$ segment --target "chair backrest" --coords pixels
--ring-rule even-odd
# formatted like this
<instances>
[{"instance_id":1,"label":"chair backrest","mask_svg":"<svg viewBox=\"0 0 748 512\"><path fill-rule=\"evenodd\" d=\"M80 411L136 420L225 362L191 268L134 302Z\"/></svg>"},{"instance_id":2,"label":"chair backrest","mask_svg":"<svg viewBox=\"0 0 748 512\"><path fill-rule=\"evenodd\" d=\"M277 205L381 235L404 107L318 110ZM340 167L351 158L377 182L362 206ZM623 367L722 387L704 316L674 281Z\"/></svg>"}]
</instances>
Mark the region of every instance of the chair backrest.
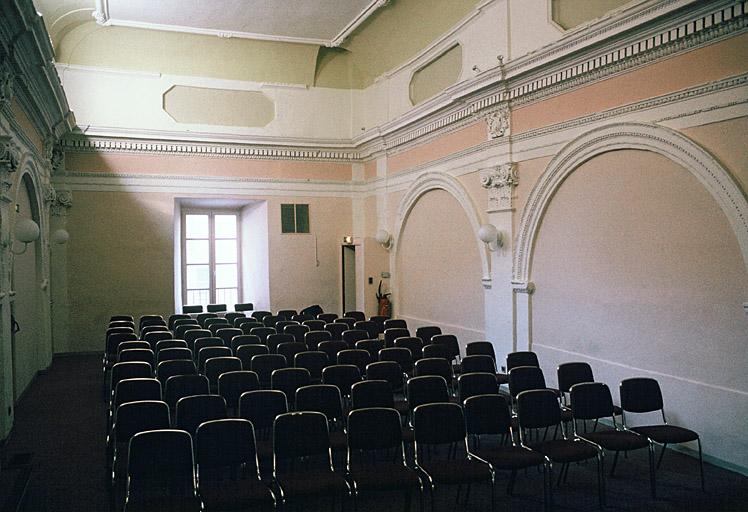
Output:
<instances>
[{"instance_id":1,"label":"chair backrest","mask_svg":"<svg viewBox=\"0 0 748 512\"><path fill-rule=\"evenodd\" d=\"M288 405L286 396L282 391L276 390L258 390L242 393L239 400L239 417L251 421L258 433L268 432L272 427L276 416L288 412Z\"/></svg>"},{"instance_id":2,"label":"chair backrest","mask_svg":"<svg viewBox=\"0 0 748 512\"><path fill-rule=\"evenodd\" d=\"M134 332L129 331L125 332L118 332L107 335L106 342L106 350L107 356L112 357L117 354L118 347L121 343L131 341L138 341L138 336Z\"/></svg>"},{"instance_id":3,"label":"chair backrest","mask_svg":"<svg viewBox=\"0 0 748 512\"><path fill-rule=\"evenodd\" d=\"M267 336L266 343L271 353L277 353L278 348L281 344L288 343L292 343L297 341L294 336L290 334L282 333L274 333ZM306 349L306 345L304 344L304 349Z\"/></svg>"},{"instance_id":4,"label":"chair backrest","mask_svg":"<svg viewBox=\"0 0 748 512\"><path fill-rule=\"evenodd\" d=\"M473 396L489 394L498 394L499 389L497 381L494 373L480 372L464 373L458 377L458 395L460 403L464 404L467 399Z\"/></svg>"},{"instance_id":5,"label":"chair backrest","mask_svg":"<svg viewBox=\"0 0 748 512\"><path fill-rule=\"evenodd\" d=\"M519 393L529 390L545 389L547 387L542 370L538 367L528 366L518 366L509 371L509 390L512 398L516 398Z\"/></svg>"},{"instance_id":6,"label":"chair backrest","mask_svg":"<svg viewBox=\"0 0 748 512\"><path fill-rule=\"evenodd\" d=\"M119 443L128 442L133 436L139 432L156 429L169 428L169 410L167 404L159 400L143 400L141 401L125 402L115 409L114 422L112 429L114 442Z\"/></svg>"},{"instance_id":7,"label":"chair backrest","mask_svg":"<svg viewBox=\"0 0 748 512\"><path fill-rule=\"evenodd\" d=\"M619 389L621 404L621 408L625 411L639 413L651 412L663 409L663 400L661 390L657 380L650 378L632 378L621 381Z\"/></svg>"},{"instance_id":8,"label":"chair backrest","mask_svg":"<svg viewBox=\"0 0 748 512\"><path fill-rule=\"evenodd\" d=\"M242 363L239 358L231 356L221 356L207 359L205 363L205 374L209 381L210 385L217 390L219 378L223 373L241 371L242 369Z\"/></svg>"},{"instance_id":9,"label":"chair backrest","mask_svg":"<svg viewBox=\"0 0 748 512\"><path fill-rule=\"evenodd\" d=\"M152 366L146 362L138 361L134 361L132 362L122 362L114 364L111 371L111 389L113 390L119 381L131 378L148 378L152 377Z\"/></svg>"},{"instance_id":10,"label":"chair backrest","mask_svg":"<svg viewBox=\"0 0 748 512\"><path fill-rule=\"evenodd\" d=\"M285 392L289 404L294 403L296 391L300 387L309 385L311 382L311 377L309 371L304 368L282 368L273 371L271 375L271 388Z\"/></svg>"},{"instance_id":11,"label":"chair backrest","mask_svg":"<svg viewBox=\"0 0 748 512\"><path fill-rule=\"evenodd\" d=\"M277 316L290 320L293 316L297 315L297 311L292 309L283 309L278 311Z\"/></svg>"},{"instance_id":12,"label":"chair backrest","mask_svg":"<svg viewBox=\"0 0 748 512\"><path fill-rule=\"evenodd\" d=\"M136 348L132 349L128 349L121 351L118 355L118 362L129 362L140 361L148 363L151 367L155 366L155 356L153 352L150 348L146 349L142 348Z\"/></svg>"},{"instance_id":13,"label":"chair backrest","mask_svg":"<svg viewBox=\"0 0 748 512\"><path fill-rule=\"evenodd\" d=\"M364 375L367 365L372 361L370 353L368 351L361 349L346 349L337 353L337 365L353 365L357 366L360 375Z\"/></svg>"},{"instance_id":14,"label":"chair backrest","mask_svg":"<svg viewBox=\"0 0 748 512\"><path fill-rule=\"evenodd\" d=\"M327 356L330 363L333 364L337 361L338 354L342 351L348 349L348 345L344 341L340 340L329 340L318 343L317 350L324 352Z\"/></svg>"},{"instance_id":15,"label":"chair backrest","mask_svg":"<svg viewBox=\"0 0 748 512\"><path fill-rule=\"evenodd\" d=\"M186 305L182 307L183 313L187 314L202 313L203 311L203 306L201 305Z\"/></svg>"},{"instance_id":16,"label":"chair backrest","mask_svg":"<svg viewBox=\"0 0 748 512\"><path fill-rule=\"evenodd\" d=\"M329 422L342 421L343 417L342 397L340 391L337 386L325 384L316 384L299 387L296 391L296 395L295 402L297 411L315 411L323 413Z\"/></svg>"},{"instance_id":17,"label":"chair backrest","mask_svg":"<svg viewBox=\"0 0 748 512\"><path fill-rule=\"evenodd\" d=\"M326 323L330 323L334 322L335 319L338 318L338 315L334 313L319 313L316 318L325 322Z\"/></svg>"},{"instance_id":18,"label":"chair backrest","mask_svg":"<svg viewBox=\"0 0 748 512\"><path fill-rule=\"evenodd\" d=\"M374 407L353 410L349 413L347 422L348 444L349 450L361 450L366 451L383 450L395 448L402 449L402 431L400 414L396 410L389 408Z\"/></svg>"},{"instance_id":19,"label":"chair backrest","mask_svg":"<svg viewBox=\"0 0 748 512\"><path fill-rule=\"evenodd\" d=\"M276 323L282 320L286 317L282 317L277 315L267 315L262 318L263 325L267 327L275 327Z\"/></svg>"},{"instance_id":20,"label":"chair backrest","mask_svg":"<svg viewBox=\"0 0 748 512\"><path fill-rule=\"evenodd\" d=\"M351 392L351 387L357 382L361 381L361 373L358 366L350 364L338 364L325 367L322 371L322 383L337 386L342 396L350 396Z\"/></svg>"},{"instance_id":21,"label":"chair backrest","mask_svg":"<svg viewBox=\"0 0 748 512\"><path fill-rule=\"evenodd\" d=\"M346 317L355 319L357 321L364 321L366 320L366 316L364 312L358 311L346 311L343 316Z\"/></svg>"},{"instance_id":22,"label":"chair backrest","mask_svg":"<svg viewBox=\"0 0 748 512\"><path fill-rule=\"evenodd\" d=\"M238 312L248 311L252 311L253 309L253 303L239 303L234 305L234 310Z\"/></svg>"},{"instance_id":23,"label":"chair backrest","mask_svg":"<svg viewBox=\"0 0 748 512\"><path fill-rule=\"evenodd\" d=\"M262 319L266 316L273 314L269 311L261 310L256 310L251 313L251 317L256 319L262 322Z\"/></svg>"},{"instance_id":24,"label":"chair backrest","mask_svg":"<svg viewBox=\"0 0 748 512\"><path fill-rule=\"evenodd\" d=\"M216 322L211 322L207 327L211 332L213 336L218 336L218 331L224 329L228 328L232 328L230 324L224 319L219 319L222 321Z\"/></svg>"},{"instance_id":25,"label":"chair backrest","mask_svg":"<svg viewBox=\"0 0 748 512\"><path fill-rule=\"evenodd\" d=\"M241 360L243 370L251 370L251 361L254 356L264 354L269 354L269 350L267 346L259 344L249 344L247 345L239 345L235 351L235 355Z\"/></svg>"},{"instance_id":26,"label":"chair backrest","mask_svg":"<svg viewBox=\"0 0 748 512\"><path fill-rule=\"evenodd\" d=\"M292 335L297 342L304 342L304 335L311 330L307 325L294 324L284 326L283 333Z\"/></svg>"},{"instance_id":27,"label":"chair backrest","mask_svg":"<svg viewBox=\"0 0 748 512\"><path fill-rule=\"evenodd\" d=\"M435 343L431 343L424 346L422 352L424 358L441 358L446 360L450 362L452 358L451 354L446 345L442 344Z\"/></svg>"},{"instance_id":28,"label":"chair backrest","mask_svg":"<svg viewBox=\"0 0 748 512\"><path fill-rule=\"evenodd\" d=\"M198 373L205 373L205 365L206 361L212 358L223 357L227 357L232 356L231 348L221 346L219 347L206 347L201 349L198 353L197 363Z\"/></svg>"},{"instance_id":29,"label":"chair backrest","mask_svg":"<svg viewBox=\"0 0 748 512\"><path fill-rule=\"evenodd\" d=\"M199 324L196 319L191 317L184 319L179 319L175 320L171 329L175 334L176 337L177 333L177 329L181 326L192 325L197 327L195 328L200 328Z\"/></svg>"},{"instance_id":30,"label":"chair backrest","mask_svg":"<svg viewBox=\"0 0 748 512\"><path fill-rule=\"evenodd\" d=\"M391 384L386 380L366 380L353 384L351 388L351 397L352 409L358 409L374 407L394 408L394 398Z\"/></svg>"},{"instance_id":31,"label":"chair backrest","mask_svg":"<svg viewBox=\"0 0 748 512\"><path fill-rule=\"evenodd\" d=\"M242 328L246 324L254 324L254 326L262 326L262 323L256 319L252 317L240 316L242 317L235 317L232 322L235 328Z\"/></svg>"},{"instance_id":32,"label":"chair backrest","mask_svg":"<svg viewBox=\"0 0 748 512\"><path fill-rule=\"evenodd\" d=\"M450 360L452 360L460 357L460 350L459 343L456 336L448 334L433 335L430 342L445 345L449 351L450 355Z\"/></svg>"},{"instance_id":33,"label":"chair backrest","mask_svg":"<svg viewBox=\"0 0 748 512\"><path fill-rule=\"evenodd\" d=\"M226 403L223 397L216 395L203 394L182 397L177 402L175 424L177 428L187 431L193 436L196 431L198 426L202 423L209 420L222 419L227 417L227 412Z\"/></svg>"},{"instance_id":34,"label":"chair backrest","mask_svg":"<svg viewBox=\"0 0 748 512\"><path fill-rule=\"evenodd\" d=\"M110 322L117 321L126 321L133 322L134 320L133 316L131 315L113 315L111 316L110 317Z\"/></svg>"},{"instance_id":35,"label":"chair backrest","mask_svg":"<svg viewBox=\"0 0 748 512\"><path fill-rule=\"evenodd\" d=\"M239 399L242 394L246 392L259 390L259 378L256 373L248 370L224 371L218 378L218 394L226 400L227 407L231 409L236 409L239 404Z\"/></svg>"},{"instance_id":36,"label":"chair backrest","mask_svg":"<svg viewBox=\"0 0 748 512\"><path fill-rule=\"evenodd\" d=\"M243 335L243 331L238 328L224 328L217 331L217 336L223 340L223 344L228 347L231 347L232 338L235 336Z\"/></svg>"},{"instance_id":37,"label":"chair backrest","mask_svg":"<svg viewBox=\"0 0 748 512\"><path fill-rule=\"evenodd\" d=\"M496 373L495 361L489 355L468 355L461 359L462 373L474 373L478 372L487 373Z\"/></svg>"},{"instance_id":38,"label":"chair backrest","mask_svg":"<svg viewBox=\"0 0 748 512\"><path fill-rule=\"evenodd\" d=\"M169 377L166 381L164 392L164 400L171 409L175 409L178 402L182 398L197 395L205 395L209 393L209 380L203 375L177 375Z\"/></svg>"},{"instance_id":39,"label":"chair backrest","mask_svg":"<svg viewBox=\"0 0 748 512\"><path fill-rule=\"evenodd\" d=\"M273 429L274 473L281 472L281 463L290 459L297 459L315 456L324 456L328 459L330 469L332 465L329 437L328 421L323 413L310 411L292 412L278 415L275 420Z\"/></svg>"},{"instance_id":40,"label":"chair backrest","mask_svg":"<svg viewBox=\"0 0 748 512\"><path fill-rule=\"evenodd\" d=\"M244 334L251 334L252 329L257 328L264 327L261 322L259 322L252 318L246 319L237 319L236 327L240 328Z\"/></svg>"},{"instance_id":41,"label":"chair backrest","mask_svg":"<svg viewBox=\"0 0 748 512\"><path fill-rule=\"evenodd\" d=\"M348 329L353 329L353 327L356 321L358 321L356 318L343 316L336 319L335 319L333 323L340 323L344 324L348 326Z\"/></svg>"},{"instance_id":42,"label":"chair backrest","mask_svg":"<svg viewBox=\"0 0 748 512\"><path fill-rule=\"evenodd\" d=\"M187 329L183 334L183 338L187 343L189 349L194 350L194 344L197 339L202 338L212 337L212 333L206 329Z\"/></svg>"},{"instance_id":43,"label":"chair backrest","mask_svg":"<svg viewBox=\"0 0 748 512\"><path fill-rule=\"evenodd\" d=\"M417 328L416 331L415 336L421 339L423 345L431 343L431 339L433 336L442 334L441 328L433 325L423 326Z\"/></svg>"},{"instance_id":44,"label":"chair backrest","mask_svg":"<svg viewBox=\"0 0 748 512\"><path fill-rule=\"evenodd\" d=\"M288 366L285 356L278 354L259 354L252 357L250 361L250 370L257 373L261 387L268 387L271 382L272 373L278 369L284 368Z\"/></svg>"},{"instance_id":45,"label":"chair backrest","mask_svg":"<svg viewBox=\"0 0 748 512\"><path fill-rule=\"evenodd\" d=\"M292 364L296 355L297 354L308 350L306 344L293 341L290 341L281 343L277 346L277 353L285 356L287 361ZM289 335L290 340L294 338Z\"/></svg>"},{"instance_id":46,"label":"chair backrest","mask_svg":"<svg viewBox=\"0 0 748 512\"><path fill-rule=\"evenodd\" d=\"M379 330L377 334L381 334L384 330L384 322L390 318L388 316L378 315L374 315L368 319L376 324L377 324Z\"/></svg>"},{"instance_id":47,"label":"chair backrest","mask_svg":"<svg viewBox=\"0 0 748 512\"><path fill-rule=\"evenodd\" d=\"M201 480L205 477L205 470L226 468L237 469L242 466L245 470L251 470L255 478L259 479L258 465L255 434L252 423L246 419L229 418L206 421L198 427L194 438L195 460Z\"/></svg>"},{"instance_id":48,"label":"chair backrest","mask_svg":"<svg viewBox=\"0 0 748 512\"><path fill-rule=\"evenodd\" d=\"M143 335L142 337L145 341L149 343L152 349L155 350L156 344L160 341L168 339L173 339L173 335L172 331L164 330L158 331L153 331Z\"/></svg>"},{"instance_id":49,"label":"chair backrest","mask_svg":"<svg viewBox=\"0 0 748 512\"><path fill-rule=\"evenodd\" d=\"M361 329L350 329L342 332L342 340L346 343L348 348L355 348L355 343L361 340L367 339L371 337L369 333L365 330Z\"/></svg>"},{"instance_id":50,"label":"chair backrest","mask_svg":"<svg viewBox=\"0 0 748 512\"><path fill-rule=\"evenodd\" d=\"M378 357L379 351L384 348L384 341L379 339L367 339L356 342L356 349L366 350L370 355L372 361L376 361Z\"/></svg>"},{"instance_id":51,"label":"chair backrest","mask_svg":"<svg viewBox=\"0 0 748 512\"><path fill-rule=\"evenodd\" d=\"M398 328L407 329L407 324L406 320L402 319L386 319L383 323L384 330L392 328Z\"/></svg>"},{"instance_id":52,"label":"chair backrest","mask_svg":"<svg viewBox=\"0 0 748 512\"><path fill-rule=\"evenodd\" d=\"M445 358L428 358L416 361L415 366L415 376L425 376L434 375L442 377L449 386L451 386L454 378L452 365Z\"/></svg>"},{"instance_id":53,"label":"chair backrest","mask_svg":"<svg viewBox=\"0 0 748 512\"><path fill-rule=\"evenodd\" d=\"M307 369L313 382L319 382L322 377L322 372L328 363L328 357L323 351L302 351L294 355L294 367Z\"/></svg>"},{"instance_id":54,"label":"chair backrest","mask_svg":"<svg viewBox=\"0 0 748 512\"><path fill-rule=\"evenodd\" d=\"M207 312L205 313L199 313L196 318L197 318L198 322L201 326L205 327L206 323L205 325L206 320L218 317L217 313L213 312Z\"/></svg>"},{"instance_id":55,"label":"chair backrest","mask_svg":"<svg viewBox=\"0 0 748 512\"><path fill-rule=\"evenodd\" d=\"M507 372L511 371L513 368L521 366L531 366L540 367L537 356L533 351L515 351L507 354Z\"/></svg>"},{"instance_id":56,"label":"chair backrest","mask_svg":"<svg viewBox=\"0 0 748 512\"><path fill-rule=\"evenodd\" d=\"M511 411L510 406L506 399L502 396L497 394L480 394L469 397L464 401L463 406L465 416L467 433L471 435L504 435L510 433L511 425Z\"/></svg>"},{"instance_id":57,"label":"chair backrest","mask_svg":"<svg viewBox=\"0 0 748 512\"><path fill-rule=\"evenodd\" d=\"M249 330L249 334L254 335L259 337L264 344L266 342L267 338L270 334L276 334L276 331L274 327L255 327ZM244 329L242 329L245 333Z\"/></svg>"},{"instance_id":58,"label":"chair backrest","mask_svg":"<svg viewBox=\"0 0 748 512\"><path fill-rule=\"evenodd\" d=\"M218 337L213 336L209 337L199 338L194 341L193 351L196 357L203 348L212 347L220 347L229 346L224 344L224 341Z\"/></svg>"},{"instance_id":59,"label":"chair backrest","mask_svg":"<svg viewBox=\"0 0 748 512\"><path fill-rule=\"evenodd\" d=\"M324 312L322 307L318 304L314 304L306 307L299 312L301 314L307 315L313 317L313 318L320 314Z\"/></svg>"},{"instance_id":60,"label":"chair backrest","mask_svg":"<svg viewBox=\"0 0 748 512\"><path fill-rule=\"evenodd\" d=\"M324 330L325 326L327 323L326 321L317 319L310 320L302 321L302 325L305 325L309 327L310 331L320 331Z\"/></svg>"},{"instance_id":61,"label":"chair backrest","mask_svg":"<svg viewBox=\"0 0 748 512\"><path fill-rule=\"evenodd\" d=\"M222 312L227 311L227 305L225 304L208 304L206 308L207 312Z\"/></svg>"},{"instance_id":62,"label":"chair backrest","mask_svg":"<svg viewBox=\"0 0 748 512\"><path fill-rule=\"evenodd\" d=\"M464 442L466 435L465 421L462 409L458 404L450 403L430 403L416 407L413 412L414 437L417 449L420 445L432 445L456 443ZM416 449L416 456L418 459L420 450Z\"/></svg>"},{"instance_id":63,"label":"chair backrest","mask_svg":"<svg viewBox=\"0 0 748 512\"><path fill-rule=\"evenodd\" d=\"M354 325L354 330L362 330L367 332L366 339L377 338L380 332L380 327L377 323L370 320L365 320L361 321L357 321Z\"/></svg>"},{"instance_id":64,"label":"chair backrest","mask_svg":"<svg viewBox=\"0 0 748 512\"><path fill-rule=\"evenodd\" d=\"M385 348L379 351L378 357L379 361L392 361L396 362L400 365L401 371L408 373L413 370L413 359L411 351L409 348L401 347L391 347L389 348Z\"/></svg>"},{"instance_id":65,"label":"chair backrest","mask_svg":"<svg viewBox=\"0 0 748 512\"><path fill-rule=\"evenodd\" d=\"M332 339L331 335L328 331L322 330L312 330L304 334L304 342L310 350L316 350L319 344L323 341L328 341Z\"/></svg>"},{"instance_id":66,"label":"chair backrest","mask_svg":"<svg viewBox=\"0 0 748 512\"><path fill-rule=\"evenodd\" d=\"M556 395L552 390L544 389L536 389L521 392L517 396L517 406L516 408L521 437L524 429L537 429L555 426L560 424L561 420L560 406Z\"/></svg>"},{"instance_id":67,"label":"chair backrest","mask_svg":"<svg viewBox=\"0 0 748 512\"><path fill-rule=\"evenodd\" d=\"M178 320L182 320L191 319L191 318L189 314L173 314L169 316L167 324L168 328L168 330L173 330L176 321Z\"/></svg>"},{"instance_id":68,"label":"chair backrest","mask_svg":"<svg viewBox=\"0 0 748 512\"><path fill-rule=\"evenodd\" d=\"M162 340L157 342L155 351L157 358L161 350L173 348L187 348L187 344L186 341L179 339L168 339L166 340Z\"/></svg>"},{"instance_id":69,"label":"chair backrest","mask_svg":"<svg viewBox=\"0 0 748 512\"><path fill-rule=\"evenodd\" d=\"M612 396L607 385L603 383L587 382L583 383L575 384L571 389L571 407L573 418L585 420L604 418L614 418Z\"/></svg>"},{"instance_id":70,"label":"chair backrest","mask_svg":"<svg viewBox=\"0 0 748 512\"><path fill-rule=\"evenodd\" d=\"M292 320L288 320L284 319L277 322L276 322L274 327L275 327L277 332L284 332L285 327L293 325L301 325L297 322Z\"/></svg>"},{"instance_id":71,"label":"chair backrest","mask_svg":"<svg viewBox=\"0 0 748 512\"><path fill-rule=\"evenodd\" d=\"M114 391L114 396L112 404L112 411L116 411L117 407L124 403L147 400L158 401L162 400L162 389L161 384L157 379L149 378L134 378L132 379L124 379L118 382Z\"/></svg>"},{"instance_id":72,"label":"chair backrest","mask_svg":"<svg viewBox=\"0 0 748 512\"><path fill-rule=\"evenodd\" d=\"M168 348L160 350L157 357L157 361L159 365L163 362L173 360L188 360L193 361L193 355L192 351L188 348L184 347L177 347L173 348Z\"/></svg>"},{"instance_id":73,"label":"chair backrest","mask_svg":"<svg viewBox=\"0 0 748 512\"><path fill-rule=\"evenodd\" d=\"M495 351L494 347L492 343L488 341L475 341L467 344L466 347L466 355L487 355L493 358L494 362L496 361Z\"/></svg>"},{"instance_id":74,"label":"chair backrest","mask_svg":"<svg viewBox=\"0 0 748 512\"><path fill-rule=\"evenodd\" d=\"M314 317L308 314L303 313L299 313L299 314L292 316L291 319L292 320L300 324L304 321L306 320L310 320L314 319Z\"/></svg>"},{"instance_id":75,"label":"chair backrest","mask_svg":"<svg viewBox=\"0 0 748 512\"><path fill-rule=\"evenodd\" d=\"M415 377L408 379L406 386L406 392L408 401L408 405L411 410L420 405L434 403L449 402L449 394L447 384L443 377L430 375L430 376Z\"/></svg>"},{"instance_id":76,"label":"chair backrest","mask_svg":"<svg viewBox=\"0 0 748 512\"><path fill-rule=\"evenodd\" d=\"M177 375L197 375L197 369L191 357L188 359L162 361L157 366L157 378L164 386L168 378Z\"/></svg>"},{"instance_id":77,"label":"chair backrest","mask_svg":"<svg viewBox=\"0 0 748 512\"><path fill-rule=\"evenodd\" d=\"M263 345L261 339L257 336L253 335L241 334L243 335L234 336L231 340L230 346L233 352L237 355L238 348L244 345Z\"/></svg>"},{"instance_id":78,"label":"chair backrest","mask_svg":"<svg viewBox=\"0 0 748 512\"><path fill-rule=\"evenodd\" d=\"M331 334L330 335L332 340L342 340L344 332L350 329L347 323L335 321L331 323L326 323L324 326L324 330Z\"/></svg>"},{"instance_id":79,"label":"chair backrest","mask_svg":"<svg viewBox=\"0 0 748 512\"><path fill-rule=\"evenodd\" d=\"M150 346L149 342L136 340L137 341L131 341L119 342L117 349L118 358L122 351L126 350L137 349L143 349L150 350Z\"/></svg>"},{"instance_id":80,"label":"chair backrest","mask_svg":"<svg viewBox=\"0 0 748 512\"><path fill-rule=\"evenodd\" d=\"M175 327L174 332L174 337L177 339L184 339L187 343L187 339L186 332L193 330L202 330L201 326L196 323L191 323L187 324L181 324ZM207 336L210 334L205 334L202 336ZM193 338L193 342L197 338ZM189 347L189 341L188 344Z\"/></svg>"},{"instance_id":81,"label":"chair backrest","mask_svg":"<svg viewBox=\"0 0 748 512\"><path fill-rule=\"evenodd\" d=\"M399 363L392 361L378 361L369 364L366 368L366 380L386 380L390 385L393 391L399 391L403 389L404 385L404 380L403 371Z\"/></svg>"},{"instance_id":82,"label":"chair backrest","mask_svg":"<svg viewBox=\"0 0 748 512\"><path fill-rule=\"evenodd\" d=\"M394 346L406 348L410 350L413 361L416 361L422 358L423 343L420 337L399 337L394 340Z\"/></svg>"},{"instance_id":83,"label":"chair backrest","mask_svg":"<svg viewBox=\"0 0 748 512\"><path fill-rule=\"evenodd\" d=\"M166 325L162 315L142 315L139 319L138 326L140 330L145 326L150 325Z\"/></svg>"},{"instance_id":84,"label":"chair backrest","mask_svg":"<svg viewBox=\"0 0 748 512\"><path fill-rule=\"evenodd\" d=\"M408 329L404 328L387 328L384 332L385 348L394 347L394 343L395 339L402 337L410 337L410 333Z\"/></svg>"},{"instance_id":85,"label":"chair backrest","mask_svg":"<svg viewBox=\"0 0 748 512\"><path fill-rule=\"evenodd\" d=\"M224 315L224 317L230 324L235 326L235 320L238 319L247 319L246 315L242 312L232 311L234 312L229 312Z\"/></svg>"},{"instance_id":86,"label":"chair backrest","mask_svg":"<svg viewBox=\"0 0 748 512\"><path fill-rule=\"evenodd\" d=\"M157 324L159 325L147 325L143 327L140 331L140 337L145 340L146 336L149 334L157 332L169 332L166 325ZM171 335L168 336L171 337Z\"/></svg>"},{"instance_id":87,"label":"chair backrest","mask_svg":"<svg viewBox=\"0 0 748 512\"><path fill-rule=\"evenodd\" d=\"M572 386L579 383L594 382L592 370L589 364L585 362L570 362L560 364L557 368L558 387L561 392L566 393L570 392Z\"/></svg>"},{"instance_id":88,"label":"chair backrest","mask_svg":"<svg viewBox=\"0 0 748 512\"><path fill-rule=\"evenodd\" d=\"M173 494L176 488L179 495L194 499L196 487L192 441L190 434L181 430L166 429L144 431L133 436L129 444L127 468L127 494L125 508L129 510L130 501L149 501L141 497L151 492L160 497L164 494Z\"/></svg>"}]
</instances>

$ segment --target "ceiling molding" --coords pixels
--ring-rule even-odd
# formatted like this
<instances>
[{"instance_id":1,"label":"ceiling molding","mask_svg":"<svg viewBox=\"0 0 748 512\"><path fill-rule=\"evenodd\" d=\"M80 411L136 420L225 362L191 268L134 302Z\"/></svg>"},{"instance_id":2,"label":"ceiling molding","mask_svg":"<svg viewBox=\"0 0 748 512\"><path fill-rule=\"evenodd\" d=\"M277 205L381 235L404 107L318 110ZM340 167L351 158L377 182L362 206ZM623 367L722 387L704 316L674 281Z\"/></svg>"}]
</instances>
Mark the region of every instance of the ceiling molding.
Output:
<instances>
[{"instance_id":1,"label":"ceiling molding","mask_svg":"<svg viewBox=\"0 0 748 512\"><path fill-rule=\"evenodd\" d=\"M102 26L117 26L142 29L214 36L222 38L235 38L312 45L330 47L338 47L344 42L346 38L379 9L387 5L390 0L373 0L350 21L336 36L331 39L311 38L241 31L225 30L157 23L141 22L111 17L109 11L109 0L96 0L96 8L92 14L98 24Z\"/></svg>"}]
</instances>

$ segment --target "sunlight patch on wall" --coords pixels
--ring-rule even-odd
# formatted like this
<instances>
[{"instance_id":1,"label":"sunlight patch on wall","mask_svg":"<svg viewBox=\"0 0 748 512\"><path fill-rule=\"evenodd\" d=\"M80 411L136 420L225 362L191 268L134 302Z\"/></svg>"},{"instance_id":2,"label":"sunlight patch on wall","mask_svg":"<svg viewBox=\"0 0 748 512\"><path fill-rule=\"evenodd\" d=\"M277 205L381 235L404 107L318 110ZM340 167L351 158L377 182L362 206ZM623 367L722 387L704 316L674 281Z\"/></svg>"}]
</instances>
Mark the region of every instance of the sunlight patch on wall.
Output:
<instances>
[{"instance_id":1,"label":"sunlight patch on wall","mask_svg":"<svg viewBox=\"0 0 748 512\"><path fill-rule=\"evenodd\" d=\"M181 123L252 127L264 127L275 118L274 103L261 92L181 86L174 86L163 94L163 110L169 114L174 120Z\"/></svg>"}]
</instances>

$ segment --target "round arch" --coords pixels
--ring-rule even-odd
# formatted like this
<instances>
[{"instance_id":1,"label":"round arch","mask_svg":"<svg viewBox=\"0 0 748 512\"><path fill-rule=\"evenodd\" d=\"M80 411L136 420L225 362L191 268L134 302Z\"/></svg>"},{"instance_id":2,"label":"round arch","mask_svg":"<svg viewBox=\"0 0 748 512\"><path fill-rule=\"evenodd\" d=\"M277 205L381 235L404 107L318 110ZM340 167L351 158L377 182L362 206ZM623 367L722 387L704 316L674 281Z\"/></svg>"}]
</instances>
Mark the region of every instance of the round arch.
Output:
<instances>
[{"instance_id":1,"label":"round arch","mask_svg":"<svg viewBox=\"0 0 748 512\"><path fill-rule=\"evenodd\" d=\"M392 245L390 256L390 268L394 277L392 284L393 297L398 298L398 286L399 280L396 269L400 238L411 211L422 195L431 190L440 189L446 191L455 198L463 209L475 235L482 222L480 215L465 187L455 178L447 174L439 172L427 172L418 177L403 196L398 207L398 213L394 229ZM484 244L478 239L476 234L475 238L475 246L480 256L482 282L484 286L489 286L491 281L490 270L490 261L488 252ZM398 308L399 301L395 300L395 307Z\"/></svg>"},{"instance_id":2,"label":"round arch","mask_svg":"<svg viewBox=\"0 0 748 512\"><path fill-rule=\"evenodd\" d=\"M716 159L691 140L674 130L656 125L637 123L616 123L587 132L568 143L551 161L531 192L522 215L513 256L513 285L519 289L530 285L534 244L544 214L555 193L566 178L583 163L600 154L618 149L635 149L651 151L664 156L679 164L693 174L715 199L726 216L738 240L745 265L748 271L748 202L735 180Z\"/></svg>"}]
</instances>

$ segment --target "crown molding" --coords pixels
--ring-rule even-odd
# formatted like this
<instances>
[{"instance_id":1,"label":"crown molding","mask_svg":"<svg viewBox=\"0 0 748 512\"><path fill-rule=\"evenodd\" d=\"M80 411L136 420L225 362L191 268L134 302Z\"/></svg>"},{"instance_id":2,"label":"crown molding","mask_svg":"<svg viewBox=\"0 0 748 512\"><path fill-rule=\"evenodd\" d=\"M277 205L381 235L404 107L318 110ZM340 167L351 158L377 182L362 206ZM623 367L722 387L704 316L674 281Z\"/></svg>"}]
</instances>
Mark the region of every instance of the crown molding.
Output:
<instances>
[{"instance_id":1,"label":"crown molding","mask_svg":"<svg viewBox=\"0 0 748 512\"><path fill-rule=\"evenodd\" d=\"M372 0L339 32L332 39L311 38L268 34L251 32L214 29L198 27L142 22L115 18L111 18L109 11L109 0L96 0L96 8L92 14L98 24L105 27L116 26L202 35L216 36L222 38L236 38L310 45L332 47L339 47L349 35L380 8L388 4L390 0Z\"/></svg>"}]
</instances>

